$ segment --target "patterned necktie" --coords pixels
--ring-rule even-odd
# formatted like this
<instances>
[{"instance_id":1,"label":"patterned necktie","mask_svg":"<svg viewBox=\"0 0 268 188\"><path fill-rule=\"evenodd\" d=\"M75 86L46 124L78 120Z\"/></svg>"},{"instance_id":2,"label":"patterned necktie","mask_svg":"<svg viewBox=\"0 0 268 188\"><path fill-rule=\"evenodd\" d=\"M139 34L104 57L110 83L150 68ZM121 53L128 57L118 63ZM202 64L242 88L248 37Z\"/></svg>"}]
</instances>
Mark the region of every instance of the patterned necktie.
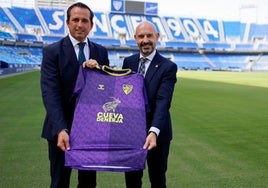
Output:
<instances>
[{"instance_id":1,"label":"patterned necktie","mask_svg":"<svg viewBox=\"0 0 268 188\"><path fill-rule=\"evenodd\" d=\"M141 59L140 57L139 63L140 61L140 65L138 73L143 74L141 75L145 76L145 63L147 60L147 58L142 57Z\"/></svg>"},{"instance_id":2,"label":"patterned necktie","mask_svg":"<svg viewBox=\"0 0 268 188\"><path fill-rule=\"evenodd\" d=\"M78 59L80 65L83 64L84 60L85 62L86 60L84 53L84 47L86 43L85 42L81 42L79 43L78 44L79 48Z\"/></svg>"}]
</instances>

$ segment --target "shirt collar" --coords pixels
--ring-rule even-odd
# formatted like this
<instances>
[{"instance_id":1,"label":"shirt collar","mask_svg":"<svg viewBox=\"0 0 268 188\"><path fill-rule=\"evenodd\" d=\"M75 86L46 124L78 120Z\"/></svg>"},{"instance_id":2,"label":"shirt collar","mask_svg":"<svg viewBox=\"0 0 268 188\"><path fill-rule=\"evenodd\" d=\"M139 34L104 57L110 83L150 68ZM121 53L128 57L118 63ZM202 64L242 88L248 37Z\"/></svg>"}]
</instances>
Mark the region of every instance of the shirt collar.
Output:
<instances>
[{"instance_id":1,"label":"shirt collar","mask_svg":"<svg viewBox=\"0 0 268 188\"><path fill-rule=\"evenodd\" d=\"M73 45L74 46L75 46L79 43L81 42L77 40L69 34L69 37ZM86 44L86 46L88 46L88 42L87 37L83 42L87 43Z\"/></svg>"},{"instance_id":2,"label":"shirt collar","mask_svg":"<svg viewBox=\"0 0 268 188\"><path fill-rule=\"evenodd\" d=\"M153 61L152 60L154 57L156 53L156 50L154 50L150 55L146 57L149 61ZM142 58L143 57L140 53L140 58Z\"/></svg>"}]
</instances>

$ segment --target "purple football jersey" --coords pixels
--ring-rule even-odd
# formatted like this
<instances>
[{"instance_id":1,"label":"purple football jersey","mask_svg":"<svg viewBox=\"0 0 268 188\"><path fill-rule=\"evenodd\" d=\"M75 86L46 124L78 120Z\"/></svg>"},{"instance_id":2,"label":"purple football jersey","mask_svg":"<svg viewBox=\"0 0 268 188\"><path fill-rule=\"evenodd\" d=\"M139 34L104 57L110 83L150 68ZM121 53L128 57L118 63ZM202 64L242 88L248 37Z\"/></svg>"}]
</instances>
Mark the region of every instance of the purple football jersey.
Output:
<instances>
[{"instance_id":1,"label":"purple football jersey","mask_svg":"<svg viewBox=\"0 0 268 188\"><path fill-rule=\"evenodd\" d=\"M119 171L123 172L127 171L140 170L145 168L145 164L147 151L142 148L146 138L146 111L147 99L144 86L143 76L133 72L125 74L125 70L115 70L108 67L102 67L105 69L93 69L95 70L81 68L79 72L74 92L77 96L77 102L75 110L72 128L70 132L70 144L71 150L65 152L65 165L75 169L103 171ZM112 75L103 70L109 70L110 73L113 71Z\"/></svg>"}]
</instances>

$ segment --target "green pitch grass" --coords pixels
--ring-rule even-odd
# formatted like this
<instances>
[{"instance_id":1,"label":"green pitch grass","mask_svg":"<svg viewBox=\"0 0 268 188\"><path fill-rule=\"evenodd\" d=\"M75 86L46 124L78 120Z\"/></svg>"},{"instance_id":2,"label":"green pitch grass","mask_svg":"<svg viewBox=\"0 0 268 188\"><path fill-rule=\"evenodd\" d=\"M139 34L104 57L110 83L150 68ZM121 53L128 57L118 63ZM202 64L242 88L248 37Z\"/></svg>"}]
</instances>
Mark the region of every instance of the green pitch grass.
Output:
<instances>
[{"instance_id":1,"label":"green pitch grass","mask_svg":"<svg viewBox=\"0 0 268 188\"><path fill-rule=\"evenodd\" d=\"M168 188L253 188L262 188L268 186L268 73L248 73L181 71L178 75L178 82L175 89L171 111L173 119L173 139L171 147L167 177ZM49 188L49 163L47 155L47 142L39 137L45 112L41 101L39 81L40 72L36 71L29 73L0 79L0 187L7 188ZM123 173L98 172L98 188L124 188L124 182ZM71 187L76 187L77 179L77 172L73 171ZM149 188L148 175L146 171L143 180L145 188Z\"/></svg>"}]
</instances>

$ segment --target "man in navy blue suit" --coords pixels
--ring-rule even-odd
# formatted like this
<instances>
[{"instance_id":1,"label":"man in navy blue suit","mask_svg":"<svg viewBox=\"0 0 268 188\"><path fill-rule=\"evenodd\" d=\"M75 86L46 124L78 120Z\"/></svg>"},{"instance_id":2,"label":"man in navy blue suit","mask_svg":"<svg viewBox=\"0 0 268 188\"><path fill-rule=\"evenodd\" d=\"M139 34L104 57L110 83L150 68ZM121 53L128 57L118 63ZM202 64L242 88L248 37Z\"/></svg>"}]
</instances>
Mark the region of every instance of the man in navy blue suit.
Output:
<instances>
[{"instance_id":1,"label":"man in navy blue suit","mask_svg":"<svg viewBox=\"0 0 268 188\"><path fill-rule=\"evenodd\" d=\"M166 188L166 175L170 143L172 139L172 127L170 113L169 111L171 104L174 89L177 79L176 75L177 71L177 65L161 55L156 49L156 45L159 38L159 34L152 23L147 21L144 21L137 26L134 37L139 48L140 52L124 59L123 66L122 68L130 68L132 71L139 72L142 66L140 59L146 57L145 66L143 69L144 78L150 110L147 114L147 128L148 134L144 145L144 149L148 149L147 161L149 177L151 185L151 188ZM142 187L142 182L143 170L139 171L125 172L125 180L127 188L138 188Z\"/></svg>"},{"instance_id":2,"label":"man in navy blue suit","mask_svg":"<svg viewBox=\"0 0 268 188\"><path fill-rule=\"evenodd\" d=\"M75 3L68 8L67 13L67 18L66 22L70 34L59 41L48 46L43 49L43 57L41 69L41 78L40 82L43 101L46 111L46 115L43 127L42 137L48 140L48 151L50 163L51 188L68 188L70 183L71 169L64 166L65 159L64 156L64 151L70 149L69 140L69 132L71 128L75 105L75 98L72 97L73 91L78 74L79 66L88 67L95 64L105 65L109 65L108 54L106 48L90 41L87 37L93 26L93 20L94 14L89 7L82 3ZM78 170L78 187L82 188L85 187L89 188L96 187L96 171L86 171ZM82 41L85 45L83 50L85 58L83 65L80 65L78 60L79 52L79 45Z\"/></svg>"}]
</instances>

